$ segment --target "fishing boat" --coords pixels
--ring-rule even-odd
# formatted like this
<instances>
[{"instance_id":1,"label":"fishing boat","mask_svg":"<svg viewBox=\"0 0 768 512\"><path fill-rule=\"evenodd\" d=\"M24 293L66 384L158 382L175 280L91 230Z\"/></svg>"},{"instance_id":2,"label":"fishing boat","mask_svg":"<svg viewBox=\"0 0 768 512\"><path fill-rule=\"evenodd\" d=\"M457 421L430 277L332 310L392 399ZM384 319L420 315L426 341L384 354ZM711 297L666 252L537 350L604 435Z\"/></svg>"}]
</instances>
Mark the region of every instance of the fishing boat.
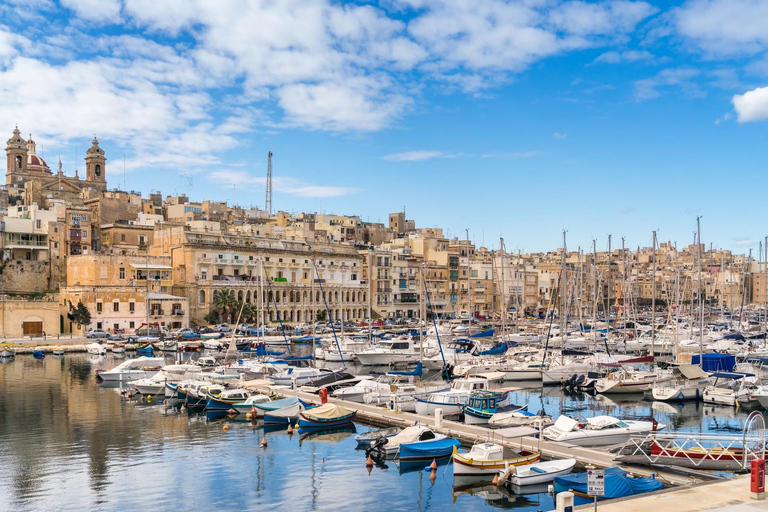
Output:
<instances>
[{"instance_id":1,"label":"fishing boat","mask_svg":"<svg viewBox=\"0 0 768 512\"><path fill-rule=\"evenodd\" d=\"M277 409L270 410L269 412L264 411L264 425L293 425L297 419L302 408L300 401L297 401L290 405Z\"/></svg>"},{"instance_id":2,"label":"fishing boat","mask_svg":"<svg viewBox=\"0 0 768 512\"><path fill-rule=\"evenodd\" d=\"M228 410L233 408L233 405L244 402L251 396L249 390L239 389L232 389L218 390L208 389L206 392L206 410Z\"/></svg>"},{"instance_id":3,"label":"fishing boat","mask_svg":"<svg viewBox=\"0 0 768 512\"><path fill-rule=\"evenodd\" d=\"M45 348L43 347L34 347L32 354L34 358L44 358L45 356Z\"/></svg>"},{"instance_id":4,"label":"fishing boat","mask_svg":"<svg viewBox=\"0 0 768 512\"><path fill-rule=\"evenodd\" d=\"M442 409L444 415L457 415L461 413L464 407L473 391L479 391L488 389L488 380L480 377L457 378L453 381L449 390L433 392L424 397L416 397L416 405L415 410L417 414L424 415L433 415L436 408Z\"/></svg>"},{"instance_id":5,"label":"fishing boat","mask_svg":"<svg viewBox=\"0 0 768 512\"><path fill-rule=\"evenodd\" d=\"M98 376L101 380L117 382L119 381L128 382L150 377L156 374L165 363L164 358L158 357L157 358L140 356L134 359L130 359L121 363L111 370L99 372Z\"/></svg>"},{"instance_id":6,"label":"fishing boat","mask_svg":"<svg viewBox=\"0 0 768 512\"><path fill-rule=\"evenodd\" d=\"M547 440L566 443L579 446L601 446L622 443L627 441L632 434L640 434L663 429L665 425L649 421L623 420L608 416L599 416L588 418L583 422L561 415L553 425L543 430L542 435Z\"/></svg>"},{"instance_id":7,"label":"fishing boat","mask_svg":"<svg viewBox=\"0 0 768 512\"><path fill-rule=\"evenodd\" d=\"M401 444L412 444L420 442L428 442L434 440L446 439L448 437L443 434L436 433L426 426L415 426L407 427L397 434L389 437L381 436L375 440L367 451L369 453L374 451L385 457L393 457L398 454Z\"/></svg>"},{"instance_id":8,"label":"fishing boat","mask_svg":"<svg viewBox=\"0 0 768 512\"><path fill-rule=\"evenodd\" d=\"M151 342L144 342L146 343L141 343L137 344L136 350L137 354L148 355L152 356L153 352L153 347Z\"/></svg>"},{"instance_id":9,"label":"fishing boat","mask_svg":"<svg viewBox=\"0 0 768 512\"><path fill-rule=\"evenodd\" d=\"M256 410L257 415L260 416L288 407L299 404L300 402L299 398L295 397L289 397L282 399L274 400L270 401L253 403L252 405Z\"/></svg>"},{"instance_id":10,"label":"fishing boat","mask_svg":"<svg viewBox=\"0 0 768 512\"><path fill-rule=\"evenodd\" d=\"M488 423L490 418L498 412L514 411L518 411L527 407L516 405L511 403L511 396L509 392L505 391L493 391L485 390L472 393L463 409L464 415L464 423L471 425L484 425Z\"/></svg>"},{"instance_id":11,"label":"fishing boat","mask_svg":"<svg viewBox=\"0 0 768 512\"><path fill-rule=\"evenodd\" d=\"M528 486L548 483L552 481L557 477L567 475L572 471L576 463L576 459L562 459L541 462L525 465L512 465L499 471L499 482L515 486Z\"/></svg>"},{"instance_id":12,"label":"fishing boat","mask_svg":"<svg viewBox=\"0 0 768 512\"><path fill-rule=\"evenodd\" d=\"M225 347L224 346L221 342L216 340L217 339L203 339L202 344L205 349L212 350L221 350Z\"/></svg>"},{"instance_id":13,"label":"fishing boat","mask_svg":"<svg viewBox=\"0 0 768 512\"><path fill-rule=\"evenodd\" d=\"M61 356L64 355L65 351L64 351L63 347L57 346L52 348L52 354L57 356Z\"/></svg>"},{"instance_id":14,"label":"fishing boat","mask_svg":"<svg viewBox=\"0 0 768 512\"><path fill-rule=\"evenodd\" d=\"M12 358L16 355L12 348L8 345L0 345L0 358Z\"/></svg>"},{"instance_id":15,"label":"fishing boat","mask_svg":"<svg viewBox=\"0 0 768 512\"><path fill-rule=\"evenodd\" d=\"M627 497L659 490L665 487L663 483L652 478L631 477L619 467L610 467L605 470L604 484L605 494L596 497L598 501ZM555 493L570 491L575 495L575 505L584 505L594 503L595 497L587 493L587 473L577 473L571 475L561 476L554 478L554 489Z\"/></svg>"},{"instance_id":16,"label":"fishing boat","mask_svg":"<svg viewBox=\"0 0 768 512\"><path fill-rule=\"evenodd\" d=\"M704 391L711 383L709 374L696 365L681 365L673 369L674 379L663 382L654 384L651 390L651 393L654 400L667 402L672 401L697 400L701 399Z\"/></svg>"},{"instance_id":17,"label":"fishing boat","mask_svg":"<svg viewBox=\"0 0 768 512\"><path fill-rule=\"evenodd\" d=\"M163 367L153 376L133 381L134 388L141 394L147 394L156 395L164 390L166 383L170 382L173 383L194 378L200 376L202 369L200 366L187 364L180 364L176 365L167 365Z\"/></svg>"},{"instance_id":18,"label":"fishing boat","mask_svg":"<svg viewBox=\"0 0 768 512\"><path fill-rule=\"evenodd\" d=\"M406 461L429 460L450 456L461 443L458 440L449 438L401 444L400 447L398 457L400 461Z\"/></svg>"},{"instance_id":19,"label":"fishing boat","mask_svg":"<svg viewBox=\"0 0 768 512\"><path fill-rule=\"evenodd\" d=\"M111 348L111 352L114 354L125 354L126 350L124 346L113 345Z\"/></svg>"},{"instance_id":20,"label":"fishing boat","mask_svg":"<svg viewBox=\"0 0 768 512\"><path fill-rule=\"evenodd\" d=\"M173 352L177 351L179 345L177 341L173 340L167 340L160 343L160 350L164 352Z\"/></svg>"},{"instance_id":21,"label":"fishing boat","mask_svg":"<svg viewBox=\"0 0 768 512\"><path fill-rule=\"evenodd\" d=\"M354 420L358 411L349 409L331 403L327 403L322 405L308 409L299 412L299 418L298 422L300 427L333 427L350 423Z\"/></svg>"},{"instance_id":22,"label":"fishing boat","mask_svg":"<svg viewBox=\"0 0 768 512\"><path fill-rule=\"evenodd\" d=\"M504 412L498 412L492 415L488 422L488 427L493 428L522 427L522 426L543 428L551 425L554 423L551 418L541 412L538 414L531 413L524 409Z\"/></svg>"},{"instance_id":23,"label":"fishing boat","mask_svg":"<svg viewBox=\"0 0 768 512\"><path fill-rule=\"evenodd\" d=\"M215 394L221 393L222 388L217 384L203 380L192 380L190 381L184 381L179 383L176 388L176 392L179 402L183 402L188 408L197 408L206 406L206 395L209 389Z\"/></svg>"},{"instance_id":24,"label":"fishing boat","mask_svg":"<svg viewBox=\"0 0 768 512\"><path fill-rule=\"evenodd\" d=\"M467 453L459 453L457 449L453 451L454 476L469 476L492 475L511 466L530 464L539 461L541 457L541 451L516 450L494 443L487 442L475 444Z\"/></svg>"}]
</instances>

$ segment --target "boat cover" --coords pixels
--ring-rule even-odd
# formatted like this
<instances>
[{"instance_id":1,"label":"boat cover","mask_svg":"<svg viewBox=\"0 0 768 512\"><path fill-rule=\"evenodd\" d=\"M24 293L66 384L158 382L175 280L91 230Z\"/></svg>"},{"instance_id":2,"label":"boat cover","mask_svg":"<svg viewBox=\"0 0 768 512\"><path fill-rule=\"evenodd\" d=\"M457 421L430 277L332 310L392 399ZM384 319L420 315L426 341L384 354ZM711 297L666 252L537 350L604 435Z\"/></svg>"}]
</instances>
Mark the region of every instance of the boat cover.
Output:
<instances>
[{"instance_id":1,"label":"boat cover","mask_svg":"<svg viewBox=\"0 0 768 512\"><path fill-rule=\"evenodd\" d=\"M595 416L597 417L587 418L586 421L592 429L601 429L618 423L622 420L609 416Z\"/></svg>"},{"instance_id":2,"label":"boat cover","mask_svg":"<svg viewBox=\"0 0 768 512\"><path fill-rule=\"evenodd\" d=\"M452 450L452 448L461 446L461 444L458 440L450 438L444 438L446 439L433 440L426 442L404 443L399 446L413 452L421 452L430 453L440 451L438 452Z\"/></svg>"},{"instance_id":3,"label":"boat cover","mask_svg":"<svg viewBox=\"0 0 768 512\"><path fill-rule=\"evenodd\" d=\"M728 372L733 370L736 365L736 360L734 355L712 353L702 355L696 354L692 356L691 364L695 365L699 365L701 360L701 366L703 370L707 372L724 371Z\"/></svg>"},{"instance_id":4,"label":"boat cover","mask_svg":"<svg viewBox=\"0 0 768 512\"><path fill-rule=\"evenodd\" d=\"M421 362L419 362L413 371L405 372L407 371L392 371L386 373L390 375L415 376L422 376L423 372L423 367Z\"/></svg>"},{"instance_id":5,"label":"boat cover","mask_svg":"<svg viewBox=\"0 0 768 512\"><path fill-rule=\"evenodd\" d=\"M387 445L391 446L412 443L422 440L434 439L435 435L431 430L416 426L412 426L404 429L403 431L396 435L388 438Z\"/></svg>"},{"instance_id":6,"label":"boat cover","mask_svg":"<svg viewBox=\"0 0 768 512\"><path fill-rule=\"evenodd\" d=\"M707 375L709 374L696 365L682 365L676 369L687 379L696 379L709 376Z\"/></svg>"},{"instance_id":7,"label":"boat cover","mask_svg":"<svg viewBox=\"0 0 768 512\"><path fill-rule=\"evenodd\" d=\"M506 353L507 348L506 344L501 343L496 345L488 350L478 352L478 355L498 355Z\"/></svg>"},{"instance_id":8,"label":"boat cover","mask_svg":"<svg viewBox=\"0 0 768 512\"><path fill-rule=\"evenodd\" d=\"M561 416L555 421L554 428L559 430L562 432L569 432L577 426L579 422L573 419L566 416Z\"/></svg>"},{"instance_id":9,"label":"boat cover","mask_svg":"<svg viewBox=\"0 0 768 512\"><path fill-rule=\"evenodd\" d=\"M611 499L630 496L655 491L664 487L663 483L652 478L632 478L628 476L625 471L617 467L613 467L605 469L605 493L603 496L607 499ZM587 494L587 473L578 473L555 478L555 484L557 488L565 490L572 489L583 494Z\"/></svg>"},{"instance_id":10,"label":"boat cover","mask_svg":"<svg viewBox=\"0 0 768 512\"><path fill-rule=\"evenodd\" d=\"M316 407L315 407L304 412L304 417L311 420L331 420L350 415L356 412L355 410L344 408L331 403L327 403Z\"/></svg>"},{"instance_id":11,"label":"boat cover","mask_svg":"<svg viewBox=\"0 0 768 512\"><path fill-rule=\"evenodd\" d=\"M290 397L284 399L276 400L269 402L254 404L253 405L258 408L264 410L272 411L298 403L299 399L296 397Z\"/></svg>"},{"instance_id":12,"label":"boat cover","mask_svg":"<svg viewBox=\"0 0 768 512\"><path fill-rule=\"evenodd\" d=\"M491 337L495 334L493 329L489 329L484 331L473 334L472 334L468 337L472 338Z\"/></svg>"}]
</instances>

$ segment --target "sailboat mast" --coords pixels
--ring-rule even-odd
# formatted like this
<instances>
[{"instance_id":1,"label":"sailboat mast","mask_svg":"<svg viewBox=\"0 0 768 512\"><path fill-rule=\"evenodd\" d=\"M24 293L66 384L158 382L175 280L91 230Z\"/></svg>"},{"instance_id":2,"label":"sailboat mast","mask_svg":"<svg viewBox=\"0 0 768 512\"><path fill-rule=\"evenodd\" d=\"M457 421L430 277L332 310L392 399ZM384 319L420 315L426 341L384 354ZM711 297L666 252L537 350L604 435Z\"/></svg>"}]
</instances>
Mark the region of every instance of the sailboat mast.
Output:
<instances>
[{"instance_id":1,"label":"sailboat mast","mask_svg":"<svg viewBox=\"0 0 768 512\"><path fill-rule=\"evenodd\" d=\"M564 347L566 332L566 312L565 310L567 301L566 278L566 257L567 253L566 236L566 232L564 229L563 234L563 251L562 255L561 278L560 289L561 287L560 300L560 310L561 348L561 354Z\"/></svg>"},{"instance_id":2,"label":"sailboat mast","mask_svg":"<svg viewBox=\"0 0 768 512\"><path fill-rule=\"evenodd\" d=\"M506 324L507 309L507 305L505 293L505 262L506 252L503 238L500 238L501 260L501 309L502 333Z\"/></svg>"},{"instance_id":3,"label":"sailboat mast","mask_svg":"<svg viewBox=\"0 0 768 512\"><path fill-rule=\"evenodd\" d=\"M469 328L468 333L471 334L472 318L473 318L472 305L471 280L470 257L469 251L470 253L469 233L467 228L466 231L467 238L466 242L467 272L467 285L469 317Z\"/></svg>"},{"instance_id":4,"label":"sailboat mast","mask_svg":"<svg viewBox=\"0 0 768 512\"><path fill-rule=\"evenodd\" d=\"M700 349L700 365L703 365L703 340L704 310L702 296L701 262L701 244L700 221L700 215L697 219L697 233L698 271L698 294L699 298L700 322L699 321L700 327L699 341Z\"/></svg>"},{"instance_id":5,"label":"sailboat mast","mask_svg":"<svg viewBox=\"0 0 768 512\"><path fill-rule=\"evenodd\" d=\"M607 285L608 283L607 292L607 301L606 316L606 320L608 327L610 327L611 305L611 290L612 286L611 279L612 275L611 268L611 240L612 238L610 234L608 236L608 249L607 258L608 268Z\"/></svg>"},{"instance_id":6,"label":"sailboat mast","mask_svg":"<svg viewBox=\"0 0 768 512\"><path fill-rule=\"evenodd\" d=\"M657 236L656 231L653 231L652 246L652 302L651 325L651 356L655 358L655 324L656 302L656 246Z\"/></svg>"},{"instance_id":7,"label":"sailboat mast","mask_svg":"<svg viewBox=\"0 0 768 512\"><path fill-rule=\"evenodd\" d=\"M368 331L368 341L370 344L372 337L372 312L371 314L372 304L373 290L372 285L373 281L372 276L372 267L373 257L371 253L371 247L369 244L367 253L368 259L368 268L369 272L368 279L368 294L367 309Z\"/></svg>"}]
</instances>

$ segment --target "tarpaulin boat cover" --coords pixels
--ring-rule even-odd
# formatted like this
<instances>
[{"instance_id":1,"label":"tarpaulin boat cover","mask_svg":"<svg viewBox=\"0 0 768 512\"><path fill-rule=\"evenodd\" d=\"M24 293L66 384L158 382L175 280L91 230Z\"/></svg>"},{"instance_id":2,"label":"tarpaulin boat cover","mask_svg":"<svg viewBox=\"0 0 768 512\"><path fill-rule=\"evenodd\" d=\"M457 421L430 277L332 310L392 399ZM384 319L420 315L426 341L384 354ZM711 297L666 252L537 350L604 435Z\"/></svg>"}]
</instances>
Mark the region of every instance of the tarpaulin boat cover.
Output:
<instances>
[{"instance_id":1,"label":"tarpaulin boat cover","mask_svg":"<svg viewBox=\"0 0 768 512\"><path fill-rule=\"evenodd\" d=\"M701 366L704 371L709 372L723 371L728 372L732 371L736 365L736 361L735 356L731 355L711 353L712 354L694 355L693 354L691 363L694 365L699 365L701 359Z\"/></svg>"},{"instance_id":2,"label":"tarpaulin boat cover","mask_svg":"<svg viewBox=\"0 0 768 512\"><path fill-rule=\"evenodd\" d=\"M259 409L271 411L299 403L299 399L296 397L291 397L269 402L254 404Z\"/></svg>"},{"instance_id":3,"label":"tarpaulin boat cover","mask_svg":"<svg viewBox=\"0 0 768 512\"><path fill-rule=\"evenodd\" d=\"M709 376L709 374L696 365L681 365L676 369L687 379L696 379Z\"/></svg>"},{"instance_id":4,"label":"tarpaulin boat cover","mask_svg":"<svg viewBox=\"0 0 768 512\"><path fill-rule=\"evenodd\" d=\"M423 372L423 367L421 362L419 362L413 371L391 371L386 373L390 375L413 376L422 376Z\"/></svg>"},{"instance_id":5,"label":"tarpaulin boat cover","mask_svg":"<svg viewBox=\"0 0 768 512\"><path fill-rule=\"evenodd\" d=\"M452 448L461 446L461 444L458 440L450 438L435 440L424 442L409 443L407 444L404 443L399 446L413 452L422 452L427 453L437 451L452 450Z\"/></svg>"},{"instance_id":6,"label":"tarpaulin boat cover","mask_svg":"<svg viewBox=\"0 0 768 512\"><path fill-rule=\"evenodd\" d=\"M605 494L601 496L607 499L620 498L655 491L663 488L664 484L657 480L650 478L632 478L627 475L625 471L617 467L612 467L605 470ZM583 494L587 494L587 473L578 473L555 478L555 484L560 489L572 489Z\"/></svg>"},{"instance_id":7,"label":"tarpaulin boat cover","mask_svg":"<svg viewBox=\"0 0 768 512\"><path fill-rule=\"evenodd\" d=\"M434 439L435 437L434 433L430 430L423 427L416 426L412 426L404 429L403 431L396 435L388 438L387 445L393 446L415 442L421 440Z\"/></svg>"},{"instance_id":8,"label":"tarpaulin boat cover","mask_svg":"<svg viewBox=\"0 0 768 512\"><path fill-rule=\"evenodd\" d=\"M304 412L304 416L309 419L322 420L330 420L350 415L357 411L334 405L336 404L327 403L311 409Z\"/></svg>"}]
</instances>

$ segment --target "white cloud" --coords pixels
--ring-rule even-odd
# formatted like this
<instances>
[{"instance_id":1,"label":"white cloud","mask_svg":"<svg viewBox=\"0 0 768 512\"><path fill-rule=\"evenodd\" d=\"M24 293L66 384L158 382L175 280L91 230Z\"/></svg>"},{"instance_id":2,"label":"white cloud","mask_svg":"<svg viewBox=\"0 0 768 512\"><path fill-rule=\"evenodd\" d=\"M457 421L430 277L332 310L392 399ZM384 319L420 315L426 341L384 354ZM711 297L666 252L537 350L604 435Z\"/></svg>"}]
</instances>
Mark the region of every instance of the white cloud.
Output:
<instances>
[{"instance_id":1,"label":"white cloud","mask_svg":"<svg viewBox=\"0 0 768 512\"><path fill-rule=\"evenodd\" d=\"M120 22L120 15L121 5L119 0L60 0L62 5L72 10L81 18L90 22L99 24Z\"/></svg>"},{"instance_id":2,"label":"white cloud","mask_svg":"<svg viewBox=\"0 0 768 512\"><path fill-rule=\"evenodd\" d=\"M562 133L556 132L554 134L553 132L553 137L559 140L563 140L567 138L567 134L566 133Z\"/></svg>"},{"instance_id":3,"label":"white cloud","mask_svg":"<svg viewBox=\"0 0 768 512\"><path fill-rule=\"evenodd\" d=\"M768 3L763 0L690 0L671 13L676 33L687 39L704 51L712 55L750 54L758 52L768 47L768 32L764 24L768 18Z\"/></svg>"},{"instance_id":4,"label":"white cloud","mask_svg":"<svg viewBox=\"0 0 768 512\"><path fill-rule=\"evenodd\" d=\"M273 192L308 198L322 198L343 196L359 192L358 188L342 186L322 186L309 184L297 179L289 177L274 177L273 182ZM245 171L229 170L220 170L209 173L208 180L222 187L239 186L237 187L265 186L267 177L255 176Z\"/></svg>"},{"instance_id":5,"label":"white cloud","mask_svg":"<svg viewBox=\"0 0 768 512\"><path fill-rule=\"evenodd\" d=\"M733 239L734 243L734 246L739 247L746 247L755 245L754 241L752 239L744 237L738 237L740 238L735 238Z\"/></svg>"},{"instance_id":6,"label":"white cloud","mask_svg":"<svg viewBox=\"0 0 768 512\"><path fill-rule=\"evenodd\" d=\"M590 3L579 1L566 2L559 8L552 11L550 18L553 24L560 29L579 36L602 35L614 35L631 32L639 22L656 12L656 8L645 2L634 2L619 0L603 3Z\"/></svg>"},{"instance_id":7,"label":"white cloud","mask_svg":"<svg viewBox=\"0 0 768 512\"><path fill-rule=\"evenodd\" d=\"M611 64L628 63L642 61L650 61L654 59L654 55L646 50L629 50L625 51L612 51L606 52L598 56L592 63L598 63Z\"/></svg>"},{"instance_id":8,"label":"white cloud","mask_svg":"<svg viewBox=\"0 0 768 512\"><path fill-rule=\"evenodd\" d=\"M727 121L731 119L732 115L729 111L722 116L722 117L715 120L714 124L717 125L721 124L723 122Z\"/></svg>"},{"instance_id":9,"label":"white cloud","mask_svg":"<svg viewBox=\"0 0 768 512\"><path fill-rule=\"evenodd\" d=\"M763 87L752 90L740 95L734 95L732 101L737 114L737 119L739 123L747 122L768 120L768 87Z\"/></svg>"},{"instance_id":10,"label":"white cloud","mask_svg":"<svg viewBox=\"0 0 768 512\"><path fill-rule=\"evenodd\" d=\"M691 80L701 74L699 70L691 68L671 68L660 71L656 76L636 81L634 84L634 95L637 101L652 99L659 97L663 94L663 90L673 87L680 88L684 94L690 97L702 97L706 94Z\"/></svg>"},{"instance_id":11,"label":"white cloud","mask_svg":"<svg viewBox=\"0 0 768 512\"><path fill-rule=\"evenodd\" d=\"M390 154L383 157L385 160L397 162L408 162L421 161L438 158L452 158L456 156L439 151L420 150L414 151Z\"/></svg>"}]
</instances>

